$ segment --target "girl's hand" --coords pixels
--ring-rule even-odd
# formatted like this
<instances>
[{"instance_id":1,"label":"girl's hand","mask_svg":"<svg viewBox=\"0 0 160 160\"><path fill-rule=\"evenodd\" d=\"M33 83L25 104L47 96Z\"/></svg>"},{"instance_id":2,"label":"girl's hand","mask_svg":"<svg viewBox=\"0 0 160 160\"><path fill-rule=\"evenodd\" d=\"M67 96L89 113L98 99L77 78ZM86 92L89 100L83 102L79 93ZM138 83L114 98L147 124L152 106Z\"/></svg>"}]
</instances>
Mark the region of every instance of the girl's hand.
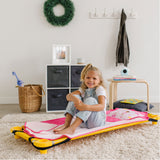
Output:
<instances>
[{"instance_id":1,"label":"girl's hand","mask_svg":"<svg viewBox=\"0 0 160 160\"><path fill-rule=\"evenodd\" d=\"M75 108L80 111L84 111L87 110L87 105L85 105L81 100L80 102L75 104Z\"/></svg>"},{"instance_id":2,"label":"girl's hand","mask_svg":"<svg viewBox=\"0 0 160 160\"><path fill-rule=\"evenodd\" d=\"M66 97L67 101L72 101L72 100L71 96L72 98L71 94L73 93L69 93L69 95L68 93Z\"/></svg>"}]
</instances>

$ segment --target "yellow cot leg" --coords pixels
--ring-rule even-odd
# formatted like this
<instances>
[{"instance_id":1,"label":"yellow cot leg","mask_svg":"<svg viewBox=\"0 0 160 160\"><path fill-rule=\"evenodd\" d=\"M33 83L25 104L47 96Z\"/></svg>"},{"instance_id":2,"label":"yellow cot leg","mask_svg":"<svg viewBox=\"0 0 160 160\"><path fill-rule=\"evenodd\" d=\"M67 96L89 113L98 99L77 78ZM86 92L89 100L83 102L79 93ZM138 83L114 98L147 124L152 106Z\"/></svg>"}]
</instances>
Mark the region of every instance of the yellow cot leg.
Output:
<instances>
[{"instance_id":1,"label":"yellow cot leg","mask_svg":"<svg viewBox=\"0 0 160 160\"><path fill-rule=\"evenodd\" d=\"M157 125L157 122L152 122L153 125Z\"/></svg>"},{"instance_id":2,"label":"yellow cot leg","mask_svg":"<svg viewBox=\"0 0 160 160\"><path fill-rule=\"evenodd\" d=\"M19 139L20 137L16 135L14 135L15 140L16 139Z\"/></svg>"},{"instance_id":3,"label":"yellow cot leg","mask_svg":"<svg viewBox=\"0 0 160 160\"><path fill-rule=\"evenodd\" d=\"M43 154L47 154L47 150L40 150L40 153Z\"/></svg>"}]
</instances>

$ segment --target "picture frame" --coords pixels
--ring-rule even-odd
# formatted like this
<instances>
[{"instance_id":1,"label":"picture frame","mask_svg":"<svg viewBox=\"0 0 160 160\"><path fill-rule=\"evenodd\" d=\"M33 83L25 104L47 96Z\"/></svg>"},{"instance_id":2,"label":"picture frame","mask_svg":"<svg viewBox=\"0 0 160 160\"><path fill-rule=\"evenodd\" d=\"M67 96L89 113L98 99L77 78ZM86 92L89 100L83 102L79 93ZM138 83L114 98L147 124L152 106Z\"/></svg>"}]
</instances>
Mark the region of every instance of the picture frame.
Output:
<instances>
[{"instance_id":1,"label":"picture frame","mask_svg":"<svg viewBox=\"0 0 160 160\"><path fill-rule=\"evenodd\" d=\"M71 62L71 45L67 44L53 44L52 53L52 64L70 64Z\"/></svg>"}]
</instances>

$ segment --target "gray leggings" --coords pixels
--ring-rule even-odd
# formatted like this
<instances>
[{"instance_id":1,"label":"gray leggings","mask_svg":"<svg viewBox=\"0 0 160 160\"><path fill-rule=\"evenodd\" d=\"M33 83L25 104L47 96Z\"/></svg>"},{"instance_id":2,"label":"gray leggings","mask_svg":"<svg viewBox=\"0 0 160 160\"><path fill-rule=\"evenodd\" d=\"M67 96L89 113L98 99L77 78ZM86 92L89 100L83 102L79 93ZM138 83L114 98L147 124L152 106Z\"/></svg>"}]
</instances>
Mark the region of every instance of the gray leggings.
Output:
<instances>
[{"instance_id":1,"label":"gray leggings","mask_svg":"<svg viewBox=\"0 0 160 160\"><path fill-rule=\"evenodd\" d=\"M102 111L95 112L93 111L80 111L76 109L73 102L68 102L68 103L65 114L68 113L73 116L77 115L75 116L79 118L84 122L80 125L80 127L87 128L91 128L103 126L105 125L106 115L104 110ZM87 98L82 102L89 105L93 105L98 104L97 100L95 98L91 97ZM81 97L78 95L73 95L75 96L81 100Z\"/></svg>"}]
</instances>

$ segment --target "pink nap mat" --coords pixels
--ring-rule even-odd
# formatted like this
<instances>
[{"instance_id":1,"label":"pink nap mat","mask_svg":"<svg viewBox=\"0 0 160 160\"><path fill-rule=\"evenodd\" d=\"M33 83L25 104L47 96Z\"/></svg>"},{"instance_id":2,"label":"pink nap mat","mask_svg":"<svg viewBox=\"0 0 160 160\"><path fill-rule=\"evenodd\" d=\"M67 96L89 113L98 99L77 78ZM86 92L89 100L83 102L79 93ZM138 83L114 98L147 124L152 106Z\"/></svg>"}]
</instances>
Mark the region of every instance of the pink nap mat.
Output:
<instances>
[{"instance_id":1,"label":"pink nap mat","mask_svg":"<svg viewBox=\"0 0 160 160\"><path fill-rule=\"evenodd\" d=\"M118 108L116 109L107 111L106 114L106 122L105 126L101 127L91 128L93 129L82 128L78 127L73 135L66 134L64 135L58 134L54 134L53 129L54 129L59 126L64 124L65 120L65 117L63 118L54 119L45 121L35 122L37 121L31 122L25 122L24 128L24 132L33 137L38 138L52 140L58 139L63 137L67 137L71 139L80 136L84 135L97 131L108 128L121 125L137 122L148 120L148 113L146 112L141 112L133 110L127 109L122 109Z\"/></svg>"}]
</instances>

